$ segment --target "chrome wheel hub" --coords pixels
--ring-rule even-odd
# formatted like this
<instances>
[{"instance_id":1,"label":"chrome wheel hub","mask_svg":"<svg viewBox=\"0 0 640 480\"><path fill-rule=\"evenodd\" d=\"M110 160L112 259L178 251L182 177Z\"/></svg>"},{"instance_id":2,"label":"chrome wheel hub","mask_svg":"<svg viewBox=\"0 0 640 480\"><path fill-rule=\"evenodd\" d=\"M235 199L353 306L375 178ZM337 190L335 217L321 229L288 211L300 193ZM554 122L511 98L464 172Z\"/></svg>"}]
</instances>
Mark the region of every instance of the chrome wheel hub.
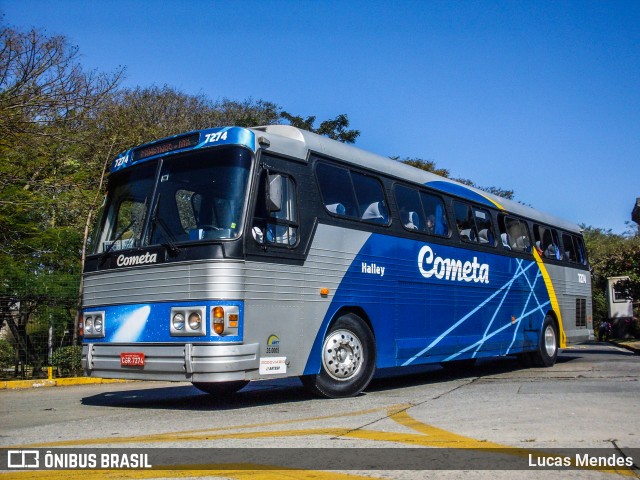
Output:
<instances>
[{"instance_id":1,"label":"chrome wheel hub","mask_svg":"<svg viewBox=\"0 0 640 480\"><path fill-rule=\"evenodd\" d=\"M323 347L322 361L324 369L330 376L337 380L343 381L351 378L358 373L362 365L363 355L361 342L358 337L348 330L337 330L330 333L325 340Z\"/></svg>"},{"instance_id":2,"label":"chrome wheel hub","mask_svg":"<svg viewBox=\"0 0 640 480\"><path fill-rule=\"evenodd\" d=\"M544 345L546 352L549 357L553 357L556 351L556 337L554 328L550 325L548 325L545 330L544 335Z\"/></svg>"}]
</instances>

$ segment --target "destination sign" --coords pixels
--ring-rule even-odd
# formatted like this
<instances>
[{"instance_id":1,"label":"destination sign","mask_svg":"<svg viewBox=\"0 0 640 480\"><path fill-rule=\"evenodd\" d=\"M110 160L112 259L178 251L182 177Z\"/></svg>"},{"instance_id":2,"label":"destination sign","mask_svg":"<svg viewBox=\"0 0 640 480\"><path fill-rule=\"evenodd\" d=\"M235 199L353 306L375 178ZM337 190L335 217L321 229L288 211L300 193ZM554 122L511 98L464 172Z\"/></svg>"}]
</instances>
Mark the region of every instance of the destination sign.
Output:
<instances>
[{"instance_id":1,"label":"destination sign","mask_svg":"<svg viewBox=\"0 0 640 480\"><path fill-rule=\"evenodd\" d=\"M199 143L200 133L195 133L190 135L170 139L139 148L134 150L133 157L134 162L150 157L174 151L195 146Z\"/></svg>"}]
</instances>

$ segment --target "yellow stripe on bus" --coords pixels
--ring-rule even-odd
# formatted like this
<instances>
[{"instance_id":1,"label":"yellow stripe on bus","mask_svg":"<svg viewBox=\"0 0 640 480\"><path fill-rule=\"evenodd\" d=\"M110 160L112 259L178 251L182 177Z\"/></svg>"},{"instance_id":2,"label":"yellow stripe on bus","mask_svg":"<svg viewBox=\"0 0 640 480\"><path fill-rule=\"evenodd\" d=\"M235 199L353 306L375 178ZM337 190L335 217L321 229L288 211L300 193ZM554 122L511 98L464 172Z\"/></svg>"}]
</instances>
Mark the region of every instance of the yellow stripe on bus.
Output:
<instances>
[{"instance_id":1,"label":"yellow stripe on bus","mask_svg":"<svg viewBox=\"0 0 640 480\"><path fill-rule=\"evenodd\" d=\"M544 281L550 300L552 308L556 316L558 323L560 340L559 344L560 348L566 348L566 336L563 325L562 317L559 305L553 284L545 266L540 256L535 247L534 246L533 251L534 257L543 277Z\"/></svg>"},{"instance_id":2,"label":"yellow stripe on bus","mask_svg":"<svg viewBox=\"0 0 640 480\"><path fill-rule=\"evenodd\" d=\"M506 210L502 205L488 197L484 195L480 194L481 196L494 205L500 210L504 211Z\"/></svg>"}]
</instances>

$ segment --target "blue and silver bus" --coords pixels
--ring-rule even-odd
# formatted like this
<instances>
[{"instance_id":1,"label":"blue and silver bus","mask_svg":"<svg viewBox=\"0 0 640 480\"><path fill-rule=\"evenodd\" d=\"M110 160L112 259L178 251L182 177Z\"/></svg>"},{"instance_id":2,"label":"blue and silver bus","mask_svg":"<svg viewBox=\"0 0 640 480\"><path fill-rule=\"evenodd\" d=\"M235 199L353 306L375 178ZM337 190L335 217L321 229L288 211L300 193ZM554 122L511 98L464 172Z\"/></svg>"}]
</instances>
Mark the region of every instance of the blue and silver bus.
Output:
<instances>
[{"instance_id":1,"label":"blue and silver bus","mask_svg":"<svg viewBox=\"0 0 640 480\"><path fill-rule=\"evenodd\" d=\"M506 199L291 126L275 125L255 128L225 127L192 132L155 141L129 150L116 157L111 167L105 201L84 267L83 320L83 366L88 376L192 382L200 390L214 394L240 390L248 381L298 376L311 391L326 397L354 396L363 391L377 371L428 364L470 365L478 358L514 355L536 366L553 366L560 347L593 338L590 271L579 226Z\"/></svg>"}]
</instances>

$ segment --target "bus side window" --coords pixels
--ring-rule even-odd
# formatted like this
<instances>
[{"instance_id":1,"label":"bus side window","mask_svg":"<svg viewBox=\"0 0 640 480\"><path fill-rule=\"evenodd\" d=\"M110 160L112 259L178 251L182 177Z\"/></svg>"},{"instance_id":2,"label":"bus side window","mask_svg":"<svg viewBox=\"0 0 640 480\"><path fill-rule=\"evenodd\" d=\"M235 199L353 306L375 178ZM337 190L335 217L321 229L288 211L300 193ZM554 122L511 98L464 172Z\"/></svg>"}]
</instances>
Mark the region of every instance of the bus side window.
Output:
<instances>
[{"instance_id":1,"label":"bus side window","mask_svg":"<svg viewBox=\"0 0 640 480\"><path fill-rule=\"evenodd\" d=\"M298 235L298 229L296 203L296 193L295 186L292 179L285 175L279 175L282 183L281 188L282 197L281 202L282 208L278 211L270 212L267 221L266 239L267 243L292 247L297 243Z\"/></svg>"},{"instance_id":2,"label":"bus side window","mask_svg":"<svg viewBox=\"0 0 640 480\"><path fill-rule=\"evenodd\" d=\"M524 252L531 252L531 242L526 223L516 218L501 215L498 222L503 248L510 250Z\"/></svg>"},{"instance_id":3,"label":"bus side window","mask_svg":"<svg viewBox=\"0 0 640 480\"><path fill-rule=\"evenodd\" d=\"M576 249L576 251L578 255L578 259L581 264L586 265L587 263L587 259L585 251L584 243L582 239L582 238L576 236L574 238Z\"/></svg>"},{"instance_id":4,"label":"bus side window","mask_svg":"<svg viewBox=\"0 0 640 480\"><path fill-rule=\"evenodd\" d=\"M408 230L419 231L426 232L427 226L418 190L398 184L394 186L394 193L398 207L400 211L400 219L403 227Z\"/></svg>"},{"instance_id":5,"label":"bus side window","mask_svg":"<svg viewBox=\"0 0 640 480\"><path fill-rule=\"evenodd\" d=\"M358 218L358 210L350 175L348 170L323 163L318 163L316 167L316 175L325 207L327 211L333 214L345 217L354 218Z\"/></svg>"},{"instance_id":6,"label":"bus side window","mask_svg":"<svg viewBox=\"0 0 640 480\"><path fill-rule=\"evenodd\" d=\"M469 242L479 242L478 235L472 211L471 206L460 202L454 202L454 210L456 218L456 224L460 238L464 241Z\"/></svg>"},{"instance_id":7,"label":"bus side window","mask_svg":"<svg viewBox=\"0 0 640 480\"><path fill-rule=\"evenodd\" d=\"M534 227L535 246L538 253L546 258L561 260L562 256L561 251L559 246L560 244L557 231L548 227L541 226L536 224Z\"/></svg>"},{"instance_id":8,"label":"bus side window","mask_svg":"<svg viewBox=\"0 0 640 480\"><path fill-rule=\"evenodd\" d=\"M478 233L478 239L480 244L495 246L495 241L490 213L486 210L474 207L473 209L476 226Z\"/></svg>"},{"instance_id":9,"label":"bus side window","mask_svg":"<svg viewBox=\"0 0 640 480\"><path fill-rule=\"evenodd\" d=\"M420 193L422 203L426 216L427 227L426 228L427 233L443 236L449 236L449 231L448 222L444 207L443 201L440 197L423 192Z\"/></svg>"},{"instance_id":10,"label":"bus side window","mask_svg":"<svg viewBox=\"0 0 640 480\"><path fill-rule=\"evenodd\" d=\"M564 260L571 262L577 262L577 256L575 250L575 246L573 242L573 238L570 234L562 233L562 241L564 248Z\"/></svg>"},{"instance_id":11,"label":"bus side window","mask_svg":"<svg viewBox=\"0 0 640 480\"><path fill-rule=\"evenodd\" d=\"M388 224L389 218L382 186L376 178L356 172L351 172L356 197L358 201L360 218L364 221L373 223Z\"/></svg>"}]
</instances>

